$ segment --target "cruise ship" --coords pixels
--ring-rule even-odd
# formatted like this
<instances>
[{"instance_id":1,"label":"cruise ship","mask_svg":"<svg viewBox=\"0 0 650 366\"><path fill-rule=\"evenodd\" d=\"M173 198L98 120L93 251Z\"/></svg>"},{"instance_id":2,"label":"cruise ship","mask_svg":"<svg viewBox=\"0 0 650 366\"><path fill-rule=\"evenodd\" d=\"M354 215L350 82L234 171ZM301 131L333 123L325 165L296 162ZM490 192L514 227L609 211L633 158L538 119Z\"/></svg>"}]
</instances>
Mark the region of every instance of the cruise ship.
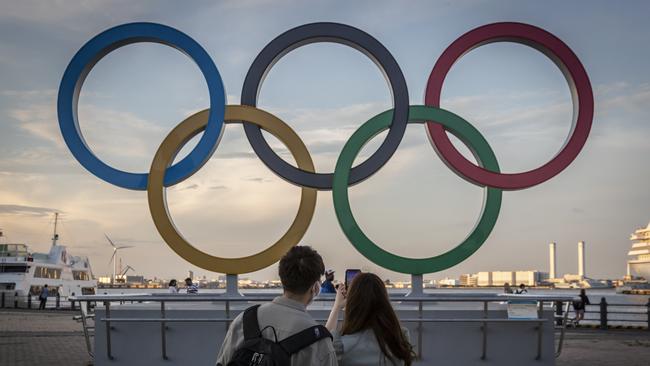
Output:
<instances>
[{"instance_id":1,"label":"cruise ship","mask_svg":"<svg viewBox=\"0 0 650 366\"><path fill-rule=\"evenodd\" d=\"M59 237L56 230L58 218L56 213L51 247L48 253L41 253L31 252L27 244L0 243L0 291L10 291L16 293L19 297L24 298L28 295L38 296L43 286L47 283L50 296L54 297L59 296L61 300L66 300L68 296L83 294L95 294L97 283L92 272L88 257L72 256L64 245L57 244Z\"/></svg>"},{"instance_id":2,"label":"cruise ship","mask_svg":"<svg viewBox=\"0 0 650 366\"><path fill-rule=\"evenodd\" d=\"M638 229L631 235L630 240L633 242L632 247L628 254L630 258L627 263L627 273L629 278L631 276L642 277L650 282L650 222L646 228Z\"/></svg>"}]
</instances>

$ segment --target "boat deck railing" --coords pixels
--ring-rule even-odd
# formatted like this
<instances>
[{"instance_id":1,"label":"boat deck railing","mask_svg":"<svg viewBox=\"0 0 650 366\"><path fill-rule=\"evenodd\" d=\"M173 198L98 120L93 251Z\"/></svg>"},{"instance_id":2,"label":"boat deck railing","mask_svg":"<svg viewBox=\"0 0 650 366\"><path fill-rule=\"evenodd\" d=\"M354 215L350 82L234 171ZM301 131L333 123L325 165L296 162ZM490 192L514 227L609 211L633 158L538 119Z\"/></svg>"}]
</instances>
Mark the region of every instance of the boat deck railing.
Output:
<instances>
[{"instance_id":1,"label":"boat deck railing","mask_svg":"<svg viewBox=\"0 0 650 366\"><path fill-rule=\"evenodd\" d=\"M559 328L560 336L555 352L555 358L561 354L565 336L565 332L571 304L576 298L572 296L533 295L439 295L428 294L421 296L391 296L391 302L403 308L416 311L417 316L399 319L403 323L415 323L417 331L417 344L418 358L422 355L423 323L456 323L479 324L482 336L481 359L485 360L488 352L488 326L496 324L532 324L537 334L536 359L540 359L542 354L543 325L551 320ZM141 294L139 295L91 295L70 297L74 301L97 304L104 307L104 316L96 320L104 323L107 358L113 359L111 345L112 332L117 324L134 323L160 323L161 358L167 360L167 332L169 323L223 323L227 326L233 321L234 304L244 305L250 303L272 301L273 296L265 295L227 296L223 294ZM171 318L166 315L169 303L195 303L197 302L223 304L225 317L216 318ZM512 300L527 300L536 302L537 317L528 319L490 318L490 304L502 304ZM441 303L474 303L481 312L481 317L465 318L425 318L425 311L434 309ZM111 310L116 304L145 303L161 311L158 318L139 317L111 317ZM93 315L89 313L91 306L80 306L82 318L86 319ZM544 308L556 311L552 320L543 316ZM316 302L333 302L333 296L321 296L315 299ZM322 322L327 320L318 318L317 321ZM92 351L89 346L89 352L92 356Z\"/></svg>"}]
</instances>

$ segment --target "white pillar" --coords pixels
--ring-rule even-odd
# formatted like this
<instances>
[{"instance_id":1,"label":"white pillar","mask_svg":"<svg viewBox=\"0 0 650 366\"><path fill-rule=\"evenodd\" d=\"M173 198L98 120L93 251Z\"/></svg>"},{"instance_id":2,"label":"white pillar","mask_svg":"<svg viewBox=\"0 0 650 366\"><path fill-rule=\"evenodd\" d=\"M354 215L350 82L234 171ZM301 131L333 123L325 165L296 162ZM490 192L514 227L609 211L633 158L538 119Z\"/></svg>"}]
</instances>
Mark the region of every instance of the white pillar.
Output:
<instances>
[{"instance_id":1,"label":"white pillar","mask_svg":"<svg viewBox=\"0 0 650 366\"><path fill-rule=\"evenodd\" d=\"M405 296L413 297L422 296L424 295L423 290L423 275L421 274L412 274L411 277L411 291Z\"/></svg>"},{"instance_id":2,"label":"white pillar","mask_svg":"<svg viewBox=\"0 0 650 366\"><path fill-rule=\"evenodd\" d=\"M578 275L581 277L585 277L586 275L585 258L585 242L581 240L578 244Z\"/></svg>"},{"instance_id":3,"label":"white pillar","mask_svg":"<svg viewBox=\"0 0 650 366\"><path fill-rule=\"evenodd\" d=\"M225 295L231 297L239 296L243 296L238 290L238 275L236 274L227 274L226 277L226 291Z\"/></svg>"},{"instance_id":4,"label":"white pillar","mask_svg":"<svg viewBox=\"0 0 650 366\"><path fill-rule=\"evenodd\" d=\"M556 272L556 243L552 241L549 245L549 278L552 279L556 278L557 273Z\"/></svg>"}]
</instances>

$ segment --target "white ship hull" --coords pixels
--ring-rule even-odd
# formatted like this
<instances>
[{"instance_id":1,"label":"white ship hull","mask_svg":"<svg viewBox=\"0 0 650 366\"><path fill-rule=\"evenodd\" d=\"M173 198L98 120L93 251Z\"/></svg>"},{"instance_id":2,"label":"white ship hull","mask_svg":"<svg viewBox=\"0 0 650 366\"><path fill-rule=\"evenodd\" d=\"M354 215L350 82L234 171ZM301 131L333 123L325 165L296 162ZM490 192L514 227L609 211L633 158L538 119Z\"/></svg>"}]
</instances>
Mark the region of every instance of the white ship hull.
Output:
<instances>
[{"instance_id":1,"label":"white ship hull","mask_svg":"<svg viewBox=\"0 0 650 366\"><path fill-rule=\"evenodd\" d=\"M629 258L628 263L628 274L634 277L641 277L650 282L650 222L646 228L638 229L629 237L632 242L632 246L628 254Z\"/></svg>"},{"instance_id":2,"label":"white ship hull","mask_svg":"<svg viewBox=\"0 0 650 366\"><path fill-rule=\"evenodd\" d=\"M0 244L0 291L12 292L25 300L27 295L38 296L45 284L48 286L49 296L54 297L59 296L61 300L66 300L69 296L85 294L95 294L97 282L94 278L88 259L84 257L68 256L66 247L59 245L53 246L48 254L29 253L25 244Z\"/></svg>"},{"instance_id":3,"label":"white ship hull","mask_svg":"<svg viewBox=\"0 0 650 366\"><path fill-rule=\"evenodd\" d=\"M642 277L647 280L650 281L650 260L646 261L633 261L629 263L630 269L630 274L637 277Z\"/></svg>"}]
</instances>

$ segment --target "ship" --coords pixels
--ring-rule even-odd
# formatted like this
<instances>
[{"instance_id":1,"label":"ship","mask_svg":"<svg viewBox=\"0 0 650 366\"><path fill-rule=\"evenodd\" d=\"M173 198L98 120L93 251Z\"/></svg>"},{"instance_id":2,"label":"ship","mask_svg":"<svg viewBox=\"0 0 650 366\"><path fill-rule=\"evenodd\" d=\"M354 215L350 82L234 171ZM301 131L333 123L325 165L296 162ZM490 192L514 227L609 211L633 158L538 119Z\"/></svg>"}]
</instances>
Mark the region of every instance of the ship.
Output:
<instances>
[{"instance_id":1,"label":"ship","mask_svg":"<svg viewBox=\"0 0 650 366\"><path fill-rule=\"evenodd\" d=\"M32 252L26 244L14 243L0 243L0 291L12 292L22 299L26 299L28 295L35 296L39 295L44 285L48 285L49 296L56 297L66 301L69 296L96 294L97 282L93 274L89 259L84 256L75 256L68 252L67 247L58 243L59 237L57 232L58 214L55 214L54 229L52 244L48 253L42 253Z\"/></svg>"},{"instance_id":2,"label":"ship","mask_svg":"<svg viewBox=\"0 0 650 366\"><path fill-rule=\"evenodd\" d=\"M647 227L636 230L630 237L630 239L633 243L628 255L630 258L627 263L627 272L628 278L640 277L646 280L650 280L650 222Z\"/></svg>"}]
</instances>

